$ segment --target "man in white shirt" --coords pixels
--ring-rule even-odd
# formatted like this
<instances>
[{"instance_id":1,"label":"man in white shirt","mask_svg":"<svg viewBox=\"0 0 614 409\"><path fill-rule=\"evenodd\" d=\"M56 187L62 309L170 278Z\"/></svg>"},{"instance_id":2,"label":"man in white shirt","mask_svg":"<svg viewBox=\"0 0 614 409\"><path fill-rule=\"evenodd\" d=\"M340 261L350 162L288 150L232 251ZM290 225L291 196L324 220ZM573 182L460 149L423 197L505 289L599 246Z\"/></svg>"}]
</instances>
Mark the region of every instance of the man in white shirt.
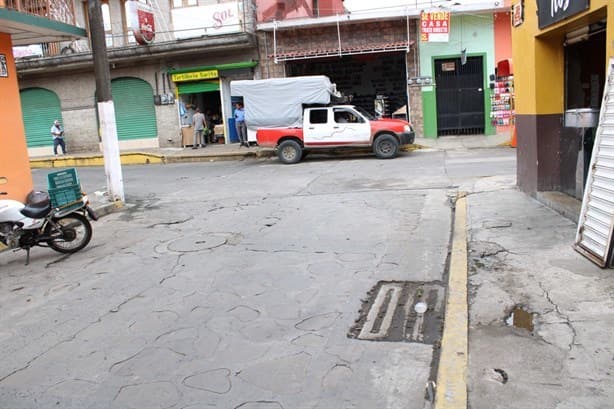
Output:
<instances>
[{"instance_id":1,"label":"man in white shirt","mask_svg":"<svg viewBox=\"0 0 614 409\"><path fill-rule=\"evenodd\" d=\"M63 128L60 123L59 120L55 120L53 125L50 131L53 138L53 143L54 141L53 147L54 155L57 155L57 149L58 145L61 146L63 155L66 154L66 148L64 138L64 132Z\"/></svg>"}]
</instances>

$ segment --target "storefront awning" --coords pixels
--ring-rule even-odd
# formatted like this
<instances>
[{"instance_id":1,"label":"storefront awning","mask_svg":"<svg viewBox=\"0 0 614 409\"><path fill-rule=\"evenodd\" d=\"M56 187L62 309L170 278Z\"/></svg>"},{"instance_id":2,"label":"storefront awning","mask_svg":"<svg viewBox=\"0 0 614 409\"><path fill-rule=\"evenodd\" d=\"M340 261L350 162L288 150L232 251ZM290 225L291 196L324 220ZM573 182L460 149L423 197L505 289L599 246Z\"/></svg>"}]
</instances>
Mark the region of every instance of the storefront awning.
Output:
<instances>
[{"instance_id":1,"label":"storefront awning","mask_svg":"<svg viewBox=\"0 0 614 409\"><path fill-rule=\"evenodd\" d=\"M329 49L319 49L301 50L290 52L279 52L276 54L271 54L267 57L274 58L277 62L284 61L310 59L349 55L365 54L401 51L407 52L411 46L415 45L415 41L399 41L401 42L388 43L368 44L359 46L345 47Z\"/></svg>"},{"instance_id":2,"label":"storefront awning","mask_svg":"<svg viewBox=\"0 0 614 409\"><path fill-rule=\"evenodd\" d=\"M87 37L87 33L84 29L68 24L43 17L24 13L9 9L0 7L0 33L6 33L11 35L12 46L18 46L67 40L71 40L77 38Z\"/></svg>"},{"instance_id":3,"label":"storefront awning","mask_svg":"<svg viewBox=\"0 0 614 409\"><path fill-rule=\"evenodd\" d=\"M220 87L218 81L191 81L193 82L177 83L177 89L179 95L186 94L198 93L215 91L219 91Z\"/></svg>"},{"instance_id":4,"label":"storefront awning","mask_svg":"<svg viewBox=\"0 0 614 409\"><path fill-rule=\"evenodd\" d=\"M206 71L215 70L222 71L238 69L251 68L257 66L259 62L253 61L244 61L246 62L241 62L225 64L206 66L193 67L178 69L172 69L168 70L168 74L177 74L194 72L201 71Z\"/></svg>"}]
</instances>

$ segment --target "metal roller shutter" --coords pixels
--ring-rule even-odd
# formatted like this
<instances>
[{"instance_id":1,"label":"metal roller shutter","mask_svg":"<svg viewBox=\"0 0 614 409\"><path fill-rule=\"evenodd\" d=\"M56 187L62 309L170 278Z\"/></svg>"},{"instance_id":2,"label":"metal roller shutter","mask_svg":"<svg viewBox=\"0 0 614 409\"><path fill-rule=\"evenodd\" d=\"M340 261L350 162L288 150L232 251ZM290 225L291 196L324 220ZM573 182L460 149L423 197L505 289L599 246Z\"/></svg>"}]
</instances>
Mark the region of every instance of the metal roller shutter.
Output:
<instances>
[{"instance_id":1,"label":"metal roller shutter","mask_svg":"<svg viewBox=\"0 0 614 409\"><path fill-rule=\"evenodd\" d=\"M575 243L575 248L594 262L602 267L612 263L612 237L614 229L614 59L610 59L608 66L608 73L594 145L582 206Z\"/></svg>"},{"instance_id":2,"label":"metal roller shutter","mask_svg":"<svg viewBox=\"0 0 614 409\"><path fill-rule=\"evenodd\" d=\"M156 138L158 135L152 87L145 81L137 78L118 78L111 81L112 95L114 104L117 132L119 140L128 140L150 138Z\"/></svg>"},{"instance_id":3,"label":"metal roller shutter","mask_svg":"<svg viewBox=\"0 0 614 409\"><path fill-rule=\"evenodd\" d=\"M52 91L40 88L30 88L20 91L21 107L27 142L27 147L41 147L53 145L53 140L50 133L50 129L54 120L58 119L62 122L60 101L57 95Z\"/></svg>"}]
</instances>

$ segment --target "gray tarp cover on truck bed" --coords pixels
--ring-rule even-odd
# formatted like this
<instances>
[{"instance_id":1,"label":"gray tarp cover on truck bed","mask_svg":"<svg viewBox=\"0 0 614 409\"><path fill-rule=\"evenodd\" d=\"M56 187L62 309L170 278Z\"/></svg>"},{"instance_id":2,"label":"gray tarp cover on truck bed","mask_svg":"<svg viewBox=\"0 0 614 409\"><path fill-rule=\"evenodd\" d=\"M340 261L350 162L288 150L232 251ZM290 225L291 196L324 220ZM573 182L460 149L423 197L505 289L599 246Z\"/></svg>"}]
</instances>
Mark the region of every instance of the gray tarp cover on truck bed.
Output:
<instances>
[{"instance_id":1,"label":"gray tarp cover on truck bed","mask_svg":"<svg viewBox=\"0 0 614 409\"><path fill-rule=\"evenodd\" d=\"M327 76L303 76L301 77L277 78L261 80L243 80L231 82L231 95L243 97L245 112L245 120L249 129L285 127L302 127L302 104L330 104L331 93L337 92Z\"/></svg>"}]
</instances>

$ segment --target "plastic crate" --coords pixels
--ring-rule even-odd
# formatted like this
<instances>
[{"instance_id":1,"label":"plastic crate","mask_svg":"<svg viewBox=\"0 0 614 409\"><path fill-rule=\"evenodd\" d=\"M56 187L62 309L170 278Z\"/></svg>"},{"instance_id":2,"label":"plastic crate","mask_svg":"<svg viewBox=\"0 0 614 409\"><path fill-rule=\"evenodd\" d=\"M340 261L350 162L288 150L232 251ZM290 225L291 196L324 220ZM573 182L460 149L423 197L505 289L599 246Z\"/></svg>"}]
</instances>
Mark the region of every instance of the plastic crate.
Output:
<instances>
[{"instance_id":1,"label":"plastic crate","mask_svg":"<svg viewBox=\"0 0 614 409\"><path fill-rule=\"evenodd\" d=\"M51 189L49 189L49 194L51 199L51 203L53 207L63 207L72 203L79 202L82 198L81 185L71 185L73 186Z\"/></svg>"},{"instance_id":2,"label":"plastic crate","mask_svg":"<svg viewBox=\"0 0 614 409\"><path fill-rule=\"evenodd\" d=\"M74 187L80 185L76 170L75 168L69 168L64 170L55 172L49 173L47 177L48 181L48 190L54 189Z\"/></svg>"}]
</instances>

